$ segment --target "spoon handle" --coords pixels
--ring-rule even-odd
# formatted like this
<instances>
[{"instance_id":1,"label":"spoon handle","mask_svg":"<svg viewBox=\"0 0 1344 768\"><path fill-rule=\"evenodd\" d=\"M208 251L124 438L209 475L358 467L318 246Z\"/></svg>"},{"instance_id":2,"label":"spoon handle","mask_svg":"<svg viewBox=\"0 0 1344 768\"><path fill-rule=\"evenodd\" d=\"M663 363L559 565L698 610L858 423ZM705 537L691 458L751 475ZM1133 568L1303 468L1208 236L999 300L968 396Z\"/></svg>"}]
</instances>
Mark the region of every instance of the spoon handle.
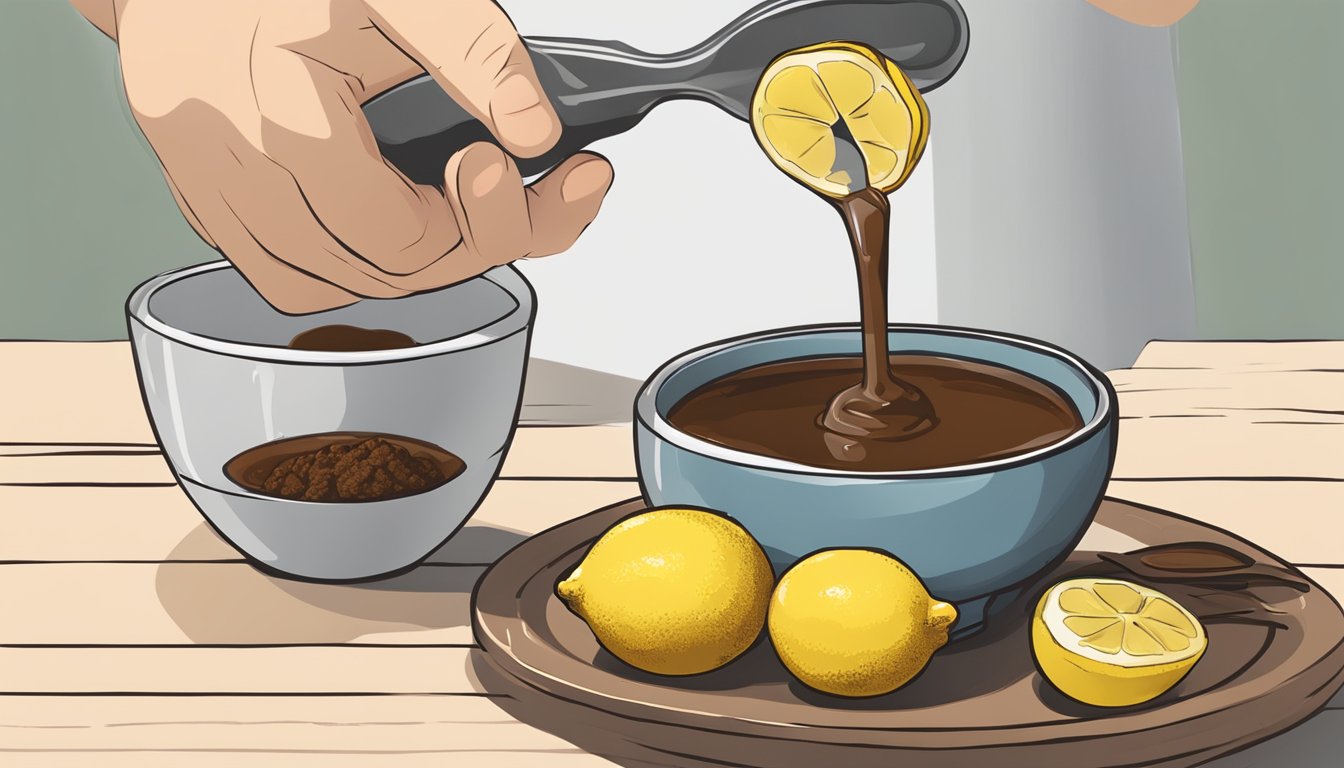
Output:
<instances>
[{"instance_id":1,"label":"spoon handle","mask_svg":"<svg viewBox=\"0 0 1344 768\"><path fill-rule=\"evenodd\" d=\"M776 55L795 48L833 40L865 41L899 64L922 91L932 90L950 78L965 57L969 34L966 17L957 0L768 0L736 19L707 40L685 51L665 55L645 53L620 42L538 37L524 39L542 85L555 107L564 130L556 147L541 157L517 160L524 176L539 173L593 142L631 129L659 102L675 98L693 98L715 104L738 119L747 120L751 94L762 71ZM383 93L362 107L384 156L416 183L441 184L444 165L452 154L472 141L493 141L487 129L459 106L426 75Z\"/></svg>"},{"instance_id":2,"label":"spoon handle","mask_svg":"<svg viewBox=\"0 0 1344 768\"><path fill-rule=\"evenodd\" d=\"M562 124L562 135L554 149L537 158L515 158L524 177L540 173L594 141L624 132L638 123L656 103L671 94L677 76L654 66L659 61L617 43L600 43L566 39L527 38L523 41L530 54L541 86L550 99ZM384 157L416 183L442 185L445 164L456 151L479 140L496 143L487 128L468 113L426 74L393 88L365 104L363 110Z\"/></svg>"}]
</instances>

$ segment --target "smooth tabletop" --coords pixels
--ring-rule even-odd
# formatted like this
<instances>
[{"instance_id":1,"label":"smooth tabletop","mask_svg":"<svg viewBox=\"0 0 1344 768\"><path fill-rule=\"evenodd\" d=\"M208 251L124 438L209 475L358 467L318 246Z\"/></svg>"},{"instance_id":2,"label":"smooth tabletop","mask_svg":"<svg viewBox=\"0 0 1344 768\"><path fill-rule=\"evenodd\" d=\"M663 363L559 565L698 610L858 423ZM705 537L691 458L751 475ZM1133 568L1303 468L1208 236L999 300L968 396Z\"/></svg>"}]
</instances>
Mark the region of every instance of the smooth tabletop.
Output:
<instances>
[{"instance_id":1,"label":"smooth tabletop","mask_svg":"<svg viewBox=\"0 0 1344 768\"><path fill-rule=\"evenodd\" d=\"M613 764L511 717L471 674L470 593L483 568L525 537L593 509L637 495L629 424L577 427L523 425L518 431L500 479L470 523L422 567L392 580L355 586L300 583L263 575L213 533L172 480L144 415L126 343L0 342L0 759L0 765L231 766L250 759L285 765L436 765L600 766ZM1231 530L1298 566L1341 599L1344 591L1344 342L1153 342L1132 367L1109 374L1120 395L1120 445L1109 495L1166 509ZM1211 764L1219 768L1335 766L1344 746L1344 696L1293 731Z\"/></svg>"}]
</instances>

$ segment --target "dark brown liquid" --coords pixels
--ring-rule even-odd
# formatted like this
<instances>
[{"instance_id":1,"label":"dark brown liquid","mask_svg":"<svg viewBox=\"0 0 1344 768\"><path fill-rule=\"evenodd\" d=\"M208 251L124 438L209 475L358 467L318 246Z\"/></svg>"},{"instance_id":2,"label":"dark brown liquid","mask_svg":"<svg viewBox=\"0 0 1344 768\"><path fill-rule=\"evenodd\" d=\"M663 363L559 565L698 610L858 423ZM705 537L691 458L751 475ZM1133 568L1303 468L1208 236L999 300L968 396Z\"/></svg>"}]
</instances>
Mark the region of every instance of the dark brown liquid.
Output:
<instances>
[{"instance_id":1,"label":"dark brown liquid","mask_svg":"<svg viewBox=\"0 0 1344 768\"><path fill-rule=\"evenodd\" d=\"M224 472L233 482L256 493L290 499L321 502L355 502L385 500L426 492L447 483L465 470L465 463L456 455L434 444L410 438L376 433L344 432L309 435L272 441L240 453L225 465Z\"/></svg>"},{"instance_id":2,"label":"dark brown liquid","mask_svg":"<svg viewBox=\"0 0 1344 768\"><path fill-rule=\"evenodd\" d=\"M740 370L700 387L676 404L667 416L671 424L683 432L726 447L807 465L844 470L891 471L941 468L1013 456L1056 442L1081 427L1082 419L1070 401L1049 386L1027 375L991 364L928 356L894 355L885 362L900 372L901 385L924 394L940 409L937 425L911 440L866 439L837 434L819 423L818 412L836 392L850 392L862 387L867 364L854 356L786 361Z\"/></svg>"},{"instance_id":3,"label":"dark brown liquid","mask_svg":"<svg viewBox=\"0 0 1344 768\"><path fill-rule=\"evenodd\" d=\"M889 204L885 194L871 187L836 201L848 230L854 254L859 286L863 343L862 381L831 395L820 424L830 432L866 443L875 440L906 440L927 433L938 424L933 402L918 386L896 377L889 363L887 309Z\"/></svg>"},{"instance_id":4,"label":"dark brown liquid","mask_svg":"<svg viewBox=\"0 0 1344 768\"><path fill-rule=\"evenodd\" d=\"M1240 553L1194 544L1186 545L1170 545L1154 551L1147 551L1140 559L1144 564L1156 569L1181 572L1212 572L1242 569L1254 564L1253 560Z\"/></svg>"},{"instance_id":5,"label":"dark brown liquid","mask_svg":"<svg viewBox=\"0 0 1344 768\"><path fill-rule=\"evenodd\" d=\"M367 351L397 349L416 346L416 342L405 334L396 331L384 329L367 329L354 326L337 324L317 327L299 333L289 342L288 347L294 349L317 351Z\"/></svg>"}]
</instances>

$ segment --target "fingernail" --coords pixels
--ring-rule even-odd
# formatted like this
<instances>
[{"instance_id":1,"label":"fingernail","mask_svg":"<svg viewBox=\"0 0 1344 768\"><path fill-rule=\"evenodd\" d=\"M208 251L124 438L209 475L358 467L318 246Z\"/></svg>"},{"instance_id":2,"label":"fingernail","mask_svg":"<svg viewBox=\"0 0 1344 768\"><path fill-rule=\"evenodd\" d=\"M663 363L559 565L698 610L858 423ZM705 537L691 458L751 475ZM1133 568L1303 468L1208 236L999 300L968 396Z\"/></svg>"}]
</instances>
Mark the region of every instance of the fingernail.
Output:
<instances>
[{"instance_id":1,"label":"fingernail","mask_svg":"<svg viewBox=\"0 0 1344 768\"><path fill-rule=\"evenodd\" d=\"M574 202L588 197L600 191L604 191L610 184L613 178L610 165L606 161L596 159L584 163L571 170L564 179L561 186L561 197L566 202Z\"/></svg>"}]
</instances>

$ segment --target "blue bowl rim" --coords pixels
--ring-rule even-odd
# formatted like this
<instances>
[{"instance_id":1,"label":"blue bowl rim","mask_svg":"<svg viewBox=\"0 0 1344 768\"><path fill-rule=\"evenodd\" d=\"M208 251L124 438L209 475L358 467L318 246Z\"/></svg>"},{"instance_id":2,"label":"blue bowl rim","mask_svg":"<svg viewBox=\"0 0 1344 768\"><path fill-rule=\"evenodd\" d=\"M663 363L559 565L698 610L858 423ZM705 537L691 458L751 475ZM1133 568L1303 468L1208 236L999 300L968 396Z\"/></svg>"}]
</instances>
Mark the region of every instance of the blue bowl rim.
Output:
<instances>
[{"instance_id":1,"label":"blue bowl rim","mask_svg":"<svg viewBox=\"0 0 1344 768\"><path fill-rule=\"evenodd\" d=\"M816 324L747 334L710 343L682 353L660 366L642 386L636 399L634 413L636 424L661 439L681 449L718 461L748 468L796 475L873 480L888 480L959 477L992 473L1038 462L1085 442L1114 422L1118 409L1118 400L1113 387L1101 371L1075 355L1057 346L1037 339L1005 333L945 325L904 323L888 325L888 332L971 338L1002 344L1053 357L1082 373L1096 396L1097 408L1091 419L1080 429L1060 440L1029 452L985 462L922 470L876 471L842 470L813 466L727 448L687 434L675 428L657 411L656 402L659 391L670 378L687 366L713 354L764 341L825 333L861 331L858 324Z\"/></svg>"},{"instance_id":2,"label":"blue bowl rim","mask_svg":"<svg viewBox=\"0 0 1344 768\"><path fill-rule=\"evenodd\" d=\"M179 268L156 275L137 286L128 297L125 307L126 316L159 336L190 347L230 357L276 363L347 366L375 364L420 359L488 345L512 336L530 327L536 316L536 296L533 287L520 271L509 264L493 268L468 280L483 279L496 285L513 299L514 306L503 314L467 332L407 348L352 352L335 352L295 349L227 340L196 333L171 325L151 312L150 301L155 293L171 284L206 273L235 268L227 260L217 260Z\"/></svg>"}]
</instances>

